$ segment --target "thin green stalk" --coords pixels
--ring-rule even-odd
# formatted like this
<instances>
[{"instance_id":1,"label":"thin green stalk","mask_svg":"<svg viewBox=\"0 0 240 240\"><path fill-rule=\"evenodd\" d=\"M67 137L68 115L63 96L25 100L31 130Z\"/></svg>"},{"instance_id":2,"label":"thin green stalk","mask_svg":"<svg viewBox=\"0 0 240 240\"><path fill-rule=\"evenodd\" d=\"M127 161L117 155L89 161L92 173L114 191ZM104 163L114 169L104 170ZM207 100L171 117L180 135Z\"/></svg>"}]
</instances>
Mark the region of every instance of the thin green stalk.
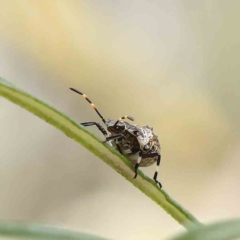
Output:
<instances>
[{"instance_id":1,"label":"thin green stalk","mask_svg":"<svg viewBox=\"0 0 240 240\"><path fill-rule=\"evenodd\" d=\"M26 109L55 127L80 144L97 156L140 190L159 205L177 221L182 225L187 228L198 226L200 224L195 217L182 207L175 201L163 190L158 188L158 186L148 177L140 171L137 178L133 180L133 167L131 163L114 149L103 143L96 137L81 126L62 113L40 100L20 90L10 83L0 77L0 96L2 96L14 103Z\"/></svg>"},{"instance_id":2,"label":"thin green stalk","mask_svg":"<svg viewBox=\"0 0 240 240\"><path fill-rule=\"evenodd\" d=\"M240 239L240 219L236 219L232 220L224 221L207 225L204 225L194 229L177 237L172 239L173 240L227 240Z\"/></svg>"},{"instance_id":3,"label":"thin green stalk","mask_svg":"<svg viewBox=\"0 0 240 240\"><path fill-rule=\"evenodd\" d=\"M0 223L0 236L12 239L31 239L58 240L108 240L105 238L103 238L95 235L67 230L62 229L58 228L43 226L44 225L26 224L12 224Z\"/></svg>"}]
</instances>

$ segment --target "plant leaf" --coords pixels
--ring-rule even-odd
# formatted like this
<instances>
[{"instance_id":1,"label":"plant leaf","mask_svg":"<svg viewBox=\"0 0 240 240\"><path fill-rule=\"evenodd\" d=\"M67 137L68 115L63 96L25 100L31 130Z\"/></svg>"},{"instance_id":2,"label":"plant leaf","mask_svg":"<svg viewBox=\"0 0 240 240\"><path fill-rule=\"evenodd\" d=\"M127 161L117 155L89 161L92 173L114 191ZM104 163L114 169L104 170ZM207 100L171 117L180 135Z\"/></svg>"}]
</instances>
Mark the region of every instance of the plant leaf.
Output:
<instances>
[{"instance_id":1,"label":"plant leaf","mask_svg":"<svg viewBox=\"0 0 240 240\"><path fill-rule=\"evenodd\" d=\"M51 227L41 226L43 225L28 224L22 225L24 224L12 224L0 223L0 236L7 238L16 239L34 239L55 240L106 240L108 239L104 238L90 234L78 232Z\"/></svg>"},{"instance_id":2,"label":"plant leaf","mask_svg":"<svg viewBox=\"0 0 240 240\"><path fill-rule=\"evenodd\" d=\"M225 240L240 239L240 219L234 219L236 220L231 220L212 224L198 227L198 228L191 230L187 233L181 235L171 240Z\"/></svg>"},{"instance_id":3,"label":"plant leaf","mask_svg":"<svg viewBox=\"0 0 240 240\"><path fill-rule=\"evenodd\" d=\"M145 175L140 170L137 178L133 179L134 174L133 172L134 168L131 163L118 152L106 144L103 144L99 139L89 132L85 128L78 124L62 113L40 100L18 89L0 77L0 96L2 96L16 104L26 109L55 127L86 148L114 169L125 178L159 205L177 221L187 228L191 228L200 224L195 218L195 217L177 203L163 190L158 187L155 182Z\"/></svg>"}]
</instances>

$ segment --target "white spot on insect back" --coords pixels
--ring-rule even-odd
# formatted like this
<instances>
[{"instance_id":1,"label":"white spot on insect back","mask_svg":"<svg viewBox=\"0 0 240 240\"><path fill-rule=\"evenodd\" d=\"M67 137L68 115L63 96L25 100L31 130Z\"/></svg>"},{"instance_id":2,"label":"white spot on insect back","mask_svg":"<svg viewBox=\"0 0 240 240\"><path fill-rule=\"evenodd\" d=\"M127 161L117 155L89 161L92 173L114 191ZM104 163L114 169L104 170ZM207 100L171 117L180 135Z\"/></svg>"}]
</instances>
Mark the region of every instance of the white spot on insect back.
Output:
<instances>
[{"instance_id":1,"label":"white spot on insect back","mask_svg":"<svg viewBox=\"0 0 240 240\"><path fill-rule=\"evenodd\" d=\"M137 138L141 148L145 148L143 147L148 144L151 138L153 137L152 132L153 131L147 130L146 132L146 130L142 128L141 131L142 134L138 135Z\"/></svg>"}]
</instances>

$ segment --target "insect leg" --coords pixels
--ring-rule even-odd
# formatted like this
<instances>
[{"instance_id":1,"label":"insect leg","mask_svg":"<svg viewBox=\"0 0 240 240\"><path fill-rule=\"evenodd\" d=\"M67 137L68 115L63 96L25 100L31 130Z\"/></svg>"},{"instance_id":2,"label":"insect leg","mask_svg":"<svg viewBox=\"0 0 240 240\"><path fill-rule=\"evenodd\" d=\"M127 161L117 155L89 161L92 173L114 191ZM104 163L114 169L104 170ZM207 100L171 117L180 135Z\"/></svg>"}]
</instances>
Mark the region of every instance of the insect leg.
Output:
<instances>
[{"instance_id":1,"label":"insect leg","mask_svg":"<svg viewBox=\"0 0 240 240\"><path fill-rule=\"evenodd\" d=\"M123 154L118 143L116 143L117 149L121 154Z\"/></svg>"},{"instance_id":2,"label":"insect leg","mask_svg":"<svg viewBox=\"0 0 240 240\"><path fill-rule=\"evenodd\" d=\"M108 135L107 131L101 126L102 125L96 122L85 122L83 123L79 123L82 125L86 127L89 126L93 126L93 125L97 126L98 129L102 132L105 137L109 136Z\"/></svg>"},{"instance_id":3,"label":"insect leg","mask_svg":"<svg viewBox=\"0 0 240 240\"><path fill-rule=\"evenodd\" d=\"M104 141L104 143L110 141L110 140L114 140L119 139L124 137L124 135L122 134L118 134L114 135L111 136L107 137L106 136L106 141Z\"/></svg>"},{"instance_id":4,"label":"insect leg","mask_svg":"<svg viewBox=\"0 0 240 240\"><path fill-rule=\"evenodd\" d=\"M137 163L135 165L135 174L134 178L136 178L138 174L137 175L137 171L139 167L140 163L142 159L142 153L140 150L139 155L137 161Z\"/></svg>"},{"instance_id":5,"label":"insect leg","mask_svg":"<svg viewBox=\"0 0 240 240\"><path fill-rule=\"evenodd\" d=\"M159 168L161 157L161 155L158 155L157 164L156 162L157 166L156 164L156 170L154 174L154 178L153 176L154 181L158 184L161 189L162 187L161 183L157 180L157 179Z\"/></svg>"},{"instance_id":6,"label":"insect leg","mask_svg":"<svg viewBox=\"0 0 240 240\"><path fill-rule=\"evenodd\" d=\"M82 125L86 127L89 126L93 126L93 125L97 126L97 127L103 134L106 138L106 141L105 139L104 143L107 142L108 134L106 130L105 131L104 127L100 126L102 125L96 122L85 122L83 123L79 123ZM111 146L112 146L112 144L109 140L108 144Z\"/></svg>"}]
</instances>

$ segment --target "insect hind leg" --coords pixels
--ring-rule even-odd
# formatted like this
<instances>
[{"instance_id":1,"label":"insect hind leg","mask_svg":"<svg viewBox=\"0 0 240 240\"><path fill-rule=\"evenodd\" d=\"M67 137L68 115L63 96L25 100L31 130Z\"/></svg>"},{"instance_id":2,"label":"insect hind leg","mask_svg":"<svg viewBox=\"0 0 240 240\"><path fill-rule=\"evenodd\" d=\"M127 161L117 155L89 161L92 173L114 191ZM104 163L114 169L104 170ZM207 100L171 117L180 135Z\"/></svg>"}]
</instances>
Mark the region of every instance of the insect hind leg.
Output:
<instances>
[{"instance_id":1,"label":"insect hind leg","mask_svg":"<svg viewBox=\"0 0 240 240\"><path fill-rule=\"evenodd\" d=\"M159 168L160 163L161 159L161 155L157 153L141 154L141 156L139 151L139 156L136 164L135 165L135 174L134 178L138 177L137 176L137 171L139 167L140 163L142 159L151 157L155 157L157 156L158 158L156 164L156 170L154 174L153 180L157 183L160 188L162 188L162 185L157 179Z\"/></svg>"},{"instance_id":2,"label":"insect hind leg","mask_svg":"<svg viewBox=\"0 0 240 240\"><path fill-rule=\"evenodd\" d=\"M141 162L142 159L147 158L155 157L159 155L158 153L151 153L143 154L140 150L139 154L139 158L138 156L137 163L135 165L135 174L134 178L136 178L138 174L137 175L137 171Z\"/></svg>"},{"instance_id":3,"label":"insect hind leg","mask_svg":"<svg viewBox=\"0 0 240 240\"><path fill-rule=\"evenodd\" d=\"M161 155L158 155L158 158L156 164L156 170L154 174L154 178L153 176L154 181L158 184L161 189L162 187L162 185L157 179L159 168L160 163L161 159Z\"/></svg>"}]
</instances>

